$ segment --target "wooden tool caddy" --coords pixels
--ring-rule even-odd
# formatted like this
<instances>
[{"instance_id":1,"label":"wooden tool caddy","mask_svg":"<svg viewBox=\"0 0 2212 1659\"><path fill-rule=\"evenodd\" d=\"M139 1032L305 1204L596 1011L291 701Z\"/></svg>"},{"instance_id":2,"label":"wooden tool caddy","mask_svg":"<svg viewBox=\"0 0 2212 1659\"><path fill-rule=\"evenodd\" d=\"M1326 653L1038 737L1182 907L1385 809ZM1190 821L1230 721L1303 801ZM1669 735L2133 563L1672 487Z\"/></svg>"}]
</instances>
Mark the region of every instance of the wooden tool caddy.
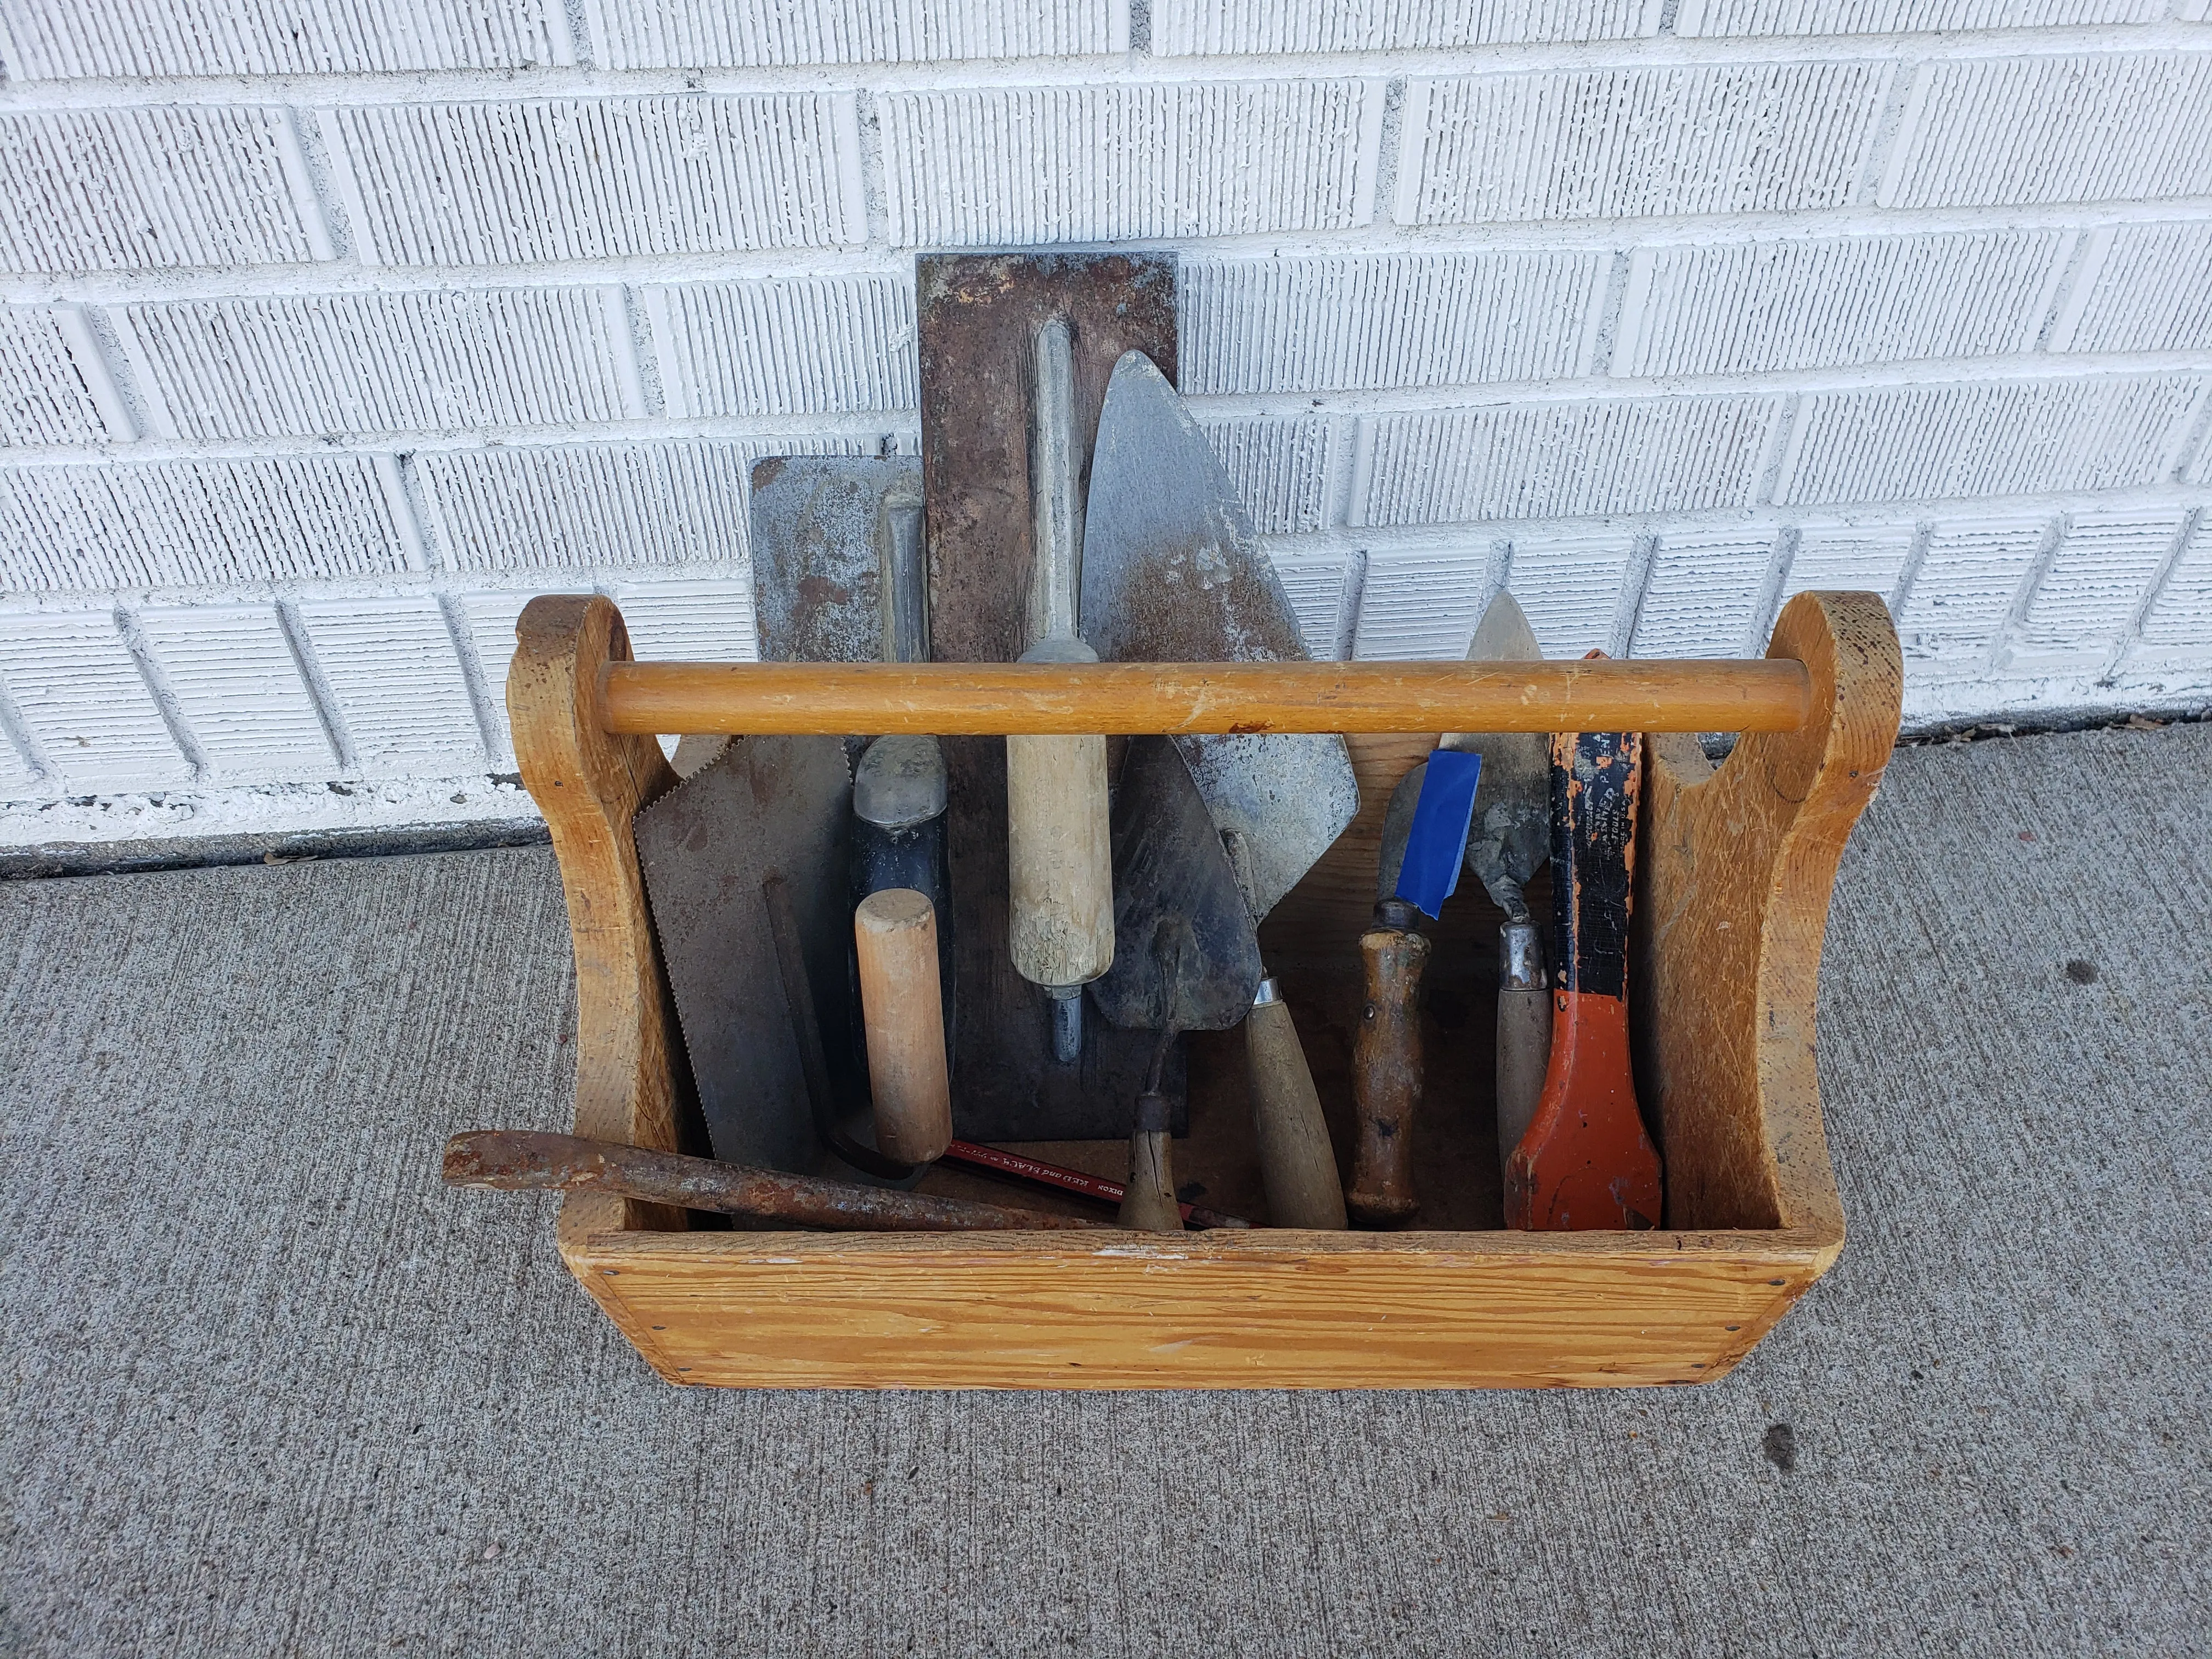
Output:
<instances>
[{"instance_id":1,"label":"wooden tool caddy","mask_svg":"<svg viewBox=\"0 0 2212 1659\"><path fill-rule=\"evenodd\" d=\"M1640 1100L1666 1159L1666 1225L1650 1233L1505 1231L859 1234L689 1231L684 1213L591 1194L565 1200L557 1238L568 1267L656 1370L671 1382L764 1387L1297 1388L1579 1386L1707 1381L1732 1367L1838 1255L1844 1227L1823 1132L1814 1060L1817 974L1830 894L1844 841L1875 787L1897 735L1902 672L1893 627L1875 595L1808 592L1784 609L1765 661L1352 664L1047 667L632 664L620 615L605 598L545 597L524 611L507 696L522 775L549 822L572 921L578 986L576 1133L672 1151L689 1085L631 837L633 815L676 782L653 732L1345 731L1370 810L1269 921L1268 933L1352 954L1373 880L1375 821L1395 780L1444 731L1643 729L1649 733L1630 976ZM1743 733L1717 769L1689 732ZM1459 1109L1431 1090L1427 1114Z\"/></svg>"}]
</instances>

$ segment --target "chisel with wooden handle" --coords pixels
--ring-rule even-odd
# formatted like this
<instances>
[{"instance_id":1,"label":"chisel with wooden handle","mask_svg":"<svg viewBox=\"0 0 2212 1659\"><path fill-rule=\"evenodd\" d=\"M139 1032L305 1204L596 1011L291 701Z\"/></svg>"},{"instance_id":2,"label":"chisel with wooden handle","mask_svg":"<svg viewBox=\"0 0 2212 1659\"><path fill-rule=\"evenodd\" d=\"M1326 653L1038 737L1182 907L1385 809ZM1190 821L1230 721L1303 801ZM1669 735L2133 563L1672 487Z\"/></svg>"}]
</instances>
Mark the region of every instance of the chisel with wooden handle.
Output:
<instances>
[{"instance_id":1,"label":"chisel with wooden handle","mask_svg":"<svg viewBox=\"0 0 2212 1659\"><path fill-rule=\"evenodd\" d=\"M1366 994L1354 1043L1352 1073L1356 1130L1353 1176L1345 1197L1351 1218L1367 1226L1391 1225L1409 1219L1419 1207L1412 1159L1412 1133L1425 1088L1419 994L1431 945L1417 930L1419 914L1412 903L1396 896L1398 880L1425 770L1418 766L1401 779L1386 813L1378 872L1378 896L1370 927L1359 938Z\"/></svg>"},{"instance_id":2,"label":"chisel with wooden handle","mask_svg":"<svg viewBox=\"0 0 2212 1659\"><path fill-rule=\"evenodd\" d=\"M1349 1224L1346 1200L1331 1139L1297 1031L1273 977L1263 978L1244 1027L1253 1097L1257 1158L1267 1197L1269 1219L1274 1226L1341 1231Z\"/></svg>"},{"instance_id":3,"label":"chisel with wooden handle","mask_svg":"<svg viewBox=\"0 0 2212 1659\"><path fill-rule=\"evenodd\" d=\"M859 1231L928 1231L1010 1230L1102 1230L1108 1224L1084 1218L863 1186L557 1133L514 1131L477 1131L453 1136L445 1147L443 1176L447 1185L532 1191L598 1191L640 1200L793 1225Z\"/></svg>"},{"instance_id":4,"label":"chisel with wooden handle","mask_svg":"<svg viewBox=\"0 0 2212 1659\"><path fill-rule=\"evenodd\" d=\"M1642 738L1635 732L1557 733L1553 748L1553 1032L1546 1081L1534 1116L1505 1168L1505 1210L1508 1226L1535 1230L1650 1229L1662 1220L1661 1160L1641 1121L1632 1070L1626 994L1627 954L1637 810L1641 787Z\"/></svg>"}]
</instances>

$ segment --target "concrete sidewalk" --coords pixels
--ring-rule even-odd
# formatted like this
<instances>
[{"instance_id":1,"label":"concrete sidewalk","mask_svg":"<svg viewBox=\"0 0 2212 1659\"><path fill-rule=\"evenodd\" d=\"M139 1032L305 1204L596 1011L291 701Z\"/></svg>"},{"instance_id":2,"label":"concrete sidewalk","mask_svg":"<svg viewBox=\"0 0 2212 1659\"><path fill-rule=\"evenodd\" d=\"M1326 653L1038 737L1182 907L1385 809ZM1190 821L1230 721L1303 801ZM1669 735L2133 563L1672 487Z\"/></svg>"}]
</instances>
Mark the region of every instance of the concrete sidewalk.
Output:
<instances>
[{"instance_id":1,"label":"concrete sidewalk","mask_svg":"<svg viewBox=\"0 0 2212 1659\"><path fill-rule=\"evenodd\" d=\"M2212 726L1905 750L1846 858L1823 970L1820 1071L1852 1238L1839 1265L1733 1376L1699 1389L1577 1394L943 1395L679 1392L657 1382L558 1265L545 1200L442 1191L436 1148L458 1127L567 1124L574 1006L562 903L550 852L530 849L0 884L0 1655L1376 1654L1620 1655L2179 1654L2212 1651Z\"/></svg>"}]
</instances>

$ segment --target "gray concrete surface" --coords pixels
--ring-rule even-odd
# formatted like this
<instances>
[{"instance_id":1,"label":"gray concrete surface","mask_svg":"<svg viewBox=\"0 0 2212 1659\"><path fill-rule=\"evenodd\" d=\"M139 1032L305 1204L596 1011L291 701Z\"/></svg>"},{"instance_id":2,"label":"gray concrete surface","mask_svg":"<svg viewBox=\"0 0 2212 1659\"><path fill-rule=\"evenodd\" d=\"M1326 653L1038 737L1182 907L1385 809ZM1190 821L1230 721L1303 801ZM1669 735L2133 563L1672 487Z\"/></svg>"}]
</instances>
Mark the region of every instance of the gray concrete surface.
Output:
<instances>
[{"instance_id":1,"label":"gray concrete surface","mask_svg":"<svg viewBox=\"0 0 2212 1659\"><path fill-rule=\"evenodd\" d=\"M2212 977L2203 933L2212 877L2212 727L2037 738L1902 752L1850 854L1829 932L1820 1041L1830 1132L1853 1233L1841 1264L1735 1375L1700 1389L1589 1394L957 1396L677 1392L655 1381L558 1266L543 1200L443 1193L435 1151L456 1127L564 1121L573 1006L559 887L542 848L30 883L0 886L0 1346L5 1346L0 1652L11 1655L1372 1654L2184 1654L2212 1651L2212 1459L2205 1367L2212 1357Z\"/></svg>"}]
</instances>

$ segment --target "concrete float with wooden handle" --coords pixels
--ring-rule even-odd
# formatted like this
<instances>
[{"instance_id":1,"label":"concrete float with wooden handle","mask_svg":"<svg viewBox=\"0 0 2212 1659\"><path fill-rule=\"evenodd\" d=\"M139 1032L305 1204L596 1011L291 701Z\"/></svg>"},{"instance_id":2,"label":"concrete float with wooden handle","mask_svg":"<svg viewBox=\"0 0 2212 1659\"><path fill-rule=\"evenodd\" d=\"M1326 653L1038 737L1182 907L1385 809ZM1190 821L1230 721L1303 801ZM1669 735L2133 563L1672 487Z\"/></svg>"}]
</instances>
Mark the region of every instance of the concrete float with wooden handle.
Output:
<instances>
[{"instance_id":1,"label":"concrete float with wooden handle","mask_svg":"<svg viewBox=\"0 0 2212 1659\"><path fill-rule=\"evenodd\" d=\"M1902 686L1897 635L1877 595L1814 592L1788 602L1763 663L1112 665L946 670L632 664L618 611L599 596L541 597L523 612L507 700L523 778L547 818L568 897L577 965L577 1131L660 1151L678 1146L680 1066L629 830L635 812L675 781L650 733L670 731L1038 731L1319 730L1426 735L1350 740L1363 795L1382 794L1442 731L1639 731L1648 733L1628 982L1638 1076L1668 1157L1663 1212L1653 1231L1336 1232L1269 1228L1158 1234L689 1232L682 1208L595 1191L569 1194L557 1234L568 1267L662 1377L687 1385L940 1388L1518 1387L1698 1382L1726 1373L1838 1256L1844 1228L1821 1126L1814 1046L1820 945L1838 860L1895 744ZM1349 832L1270 918L1274 933L1317 943L1351 938L1372 903L1375 842ZM1686 734L1711 729L1745 734L1717 770Z\"/></svg>"}]
</instances>

